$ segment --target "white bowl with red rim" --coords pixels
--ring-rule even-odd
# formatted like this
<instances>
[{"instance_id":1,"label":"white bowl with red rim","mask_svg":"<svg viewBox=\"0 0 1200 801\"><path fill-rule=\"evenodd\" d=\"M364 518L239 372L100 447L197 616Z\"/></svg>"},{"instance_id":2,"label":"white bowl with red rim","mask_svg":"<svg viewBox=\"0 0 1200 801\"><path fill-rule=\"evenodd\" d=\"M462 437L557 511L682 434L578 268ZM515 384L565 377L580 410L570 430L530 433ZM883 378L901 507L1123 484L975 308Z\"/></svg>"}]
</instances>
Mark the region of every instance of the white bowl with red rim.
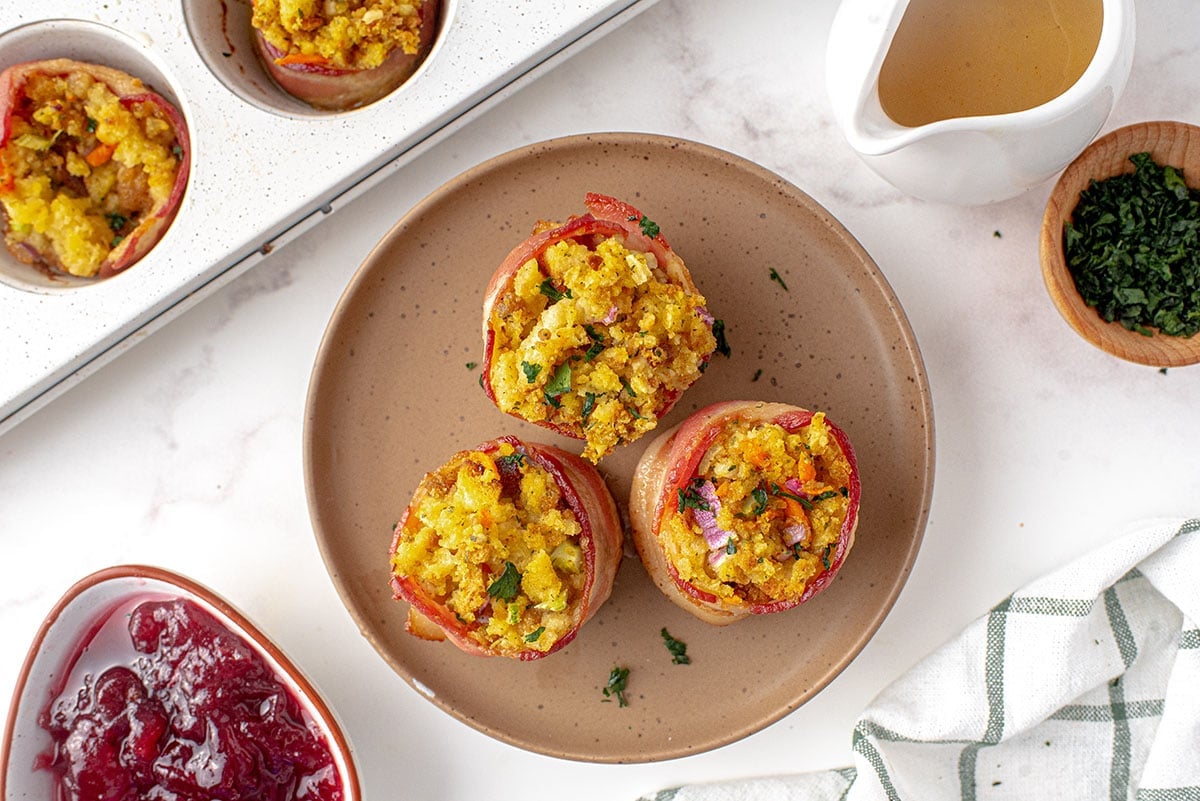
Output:
<instances>
[{"instance_id":1,"label":"white bowl with red rim","mask_svg":"<svg viewBox=\"0 0 1200 801\"><path fill-rule=\"evenodd\" d=\"M361 795L352 748L333 712L310 681L267 636L224 599L206 587L183 576L156 566L126 565L104 568L76 582L49 612L36 635L19 674L0 751L0 800L57 798L59 779L56 772L43 766L54 744L51 734L40 724L44 714L63 690L83 643L90 641L104 622L116 611L142 600L182 599L194 603L251 646L273 672L277 681L290 693L327 745L342 790L341 801L360 801Z\"/></svg>"}]
</instances>

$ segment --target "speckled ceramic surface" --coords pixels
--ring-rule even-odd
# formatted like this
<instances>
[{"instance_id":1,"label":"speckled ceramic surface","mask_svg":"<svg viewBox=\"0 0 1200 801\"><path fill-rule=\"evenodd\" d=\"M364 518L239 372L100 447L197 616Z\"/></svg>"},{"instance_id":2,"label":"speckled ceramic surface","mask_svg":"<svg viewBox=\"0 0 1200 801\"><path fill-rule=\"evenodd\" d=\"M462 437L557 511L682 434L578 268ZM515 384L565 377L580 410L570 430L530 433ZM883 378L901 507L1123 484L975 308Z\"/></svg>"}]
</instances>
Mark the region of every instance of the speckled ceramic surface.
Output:
<instances>
[{"instance_id":1,"label":"speckled ceramic surface","mask_svg":"<svg viewBox=\"0 0 1200 801\"><path fill-rule=\"evenodd\" d=\"M278 89L255 58L250 25L251 0L187 0L156 3L55 0L27 3L0 0L0 69L27 61L63 57L105 64L140 78L175 104L187 122L192 146L191 174L178 215L157 246L132 268L106 281L48 278L0 250L0 333L9 346L0 350L0 433L110 359L137 332L152 331L199 298L246 269L412 159L437 138L448 133L519 84L631 18L655 0L539 0L537 15L514 6L497 7L477 0L443 0L438 39L417 73L380 101L350 112L318 112Z\"/></svg>"},{"instance_id":2,"label":"speckled ceramic surface","mask_svg":"<svg viewBox=\"0 0 1200 801\"><path fill-rule=\"evenodd\" d=\"M330 322L310 384L305 435L305 463L311 515L322 554L335 584L362 631L388 663L418 691L474 728L521 747L569 759L611 762L652 761L704 751L747 735L793 710L823 687L858 653L888 612L909 573L922 537L932 488L933 436L930 397L919 350L897 300L873 261L843 227L803 192L753 163L703 145L641 134L600 134L555 140L511 152L468 171L424 199L380 242L353 279ZM656 221L727 328L732 357L718 357L660 426L669 427L697 408L722 399L747 398L781 401L827 411L847 432L856 447L864 487L856 548L831 588L803 607L717 629L694 618L659 594L629 546L610 600L564 651L533 663L465 656L450 644L420 641L403 632L406 605L391 598L387 556L391 530L422 475L459 450L508 432L579 452L581 445L506 416L494 408L478 386L482 293L494 269L537 220L582 213L584 192L591 190L627 199ZM600 469L623 508L636 462L652 435L601 460ZM606 702L601 692L613 666L629 667L627 708ZM692 665L674 665L659 633L663 627L687 644ZM771 280L769 269L775 268L789 289Z\"/></svg>"}]
</instances>

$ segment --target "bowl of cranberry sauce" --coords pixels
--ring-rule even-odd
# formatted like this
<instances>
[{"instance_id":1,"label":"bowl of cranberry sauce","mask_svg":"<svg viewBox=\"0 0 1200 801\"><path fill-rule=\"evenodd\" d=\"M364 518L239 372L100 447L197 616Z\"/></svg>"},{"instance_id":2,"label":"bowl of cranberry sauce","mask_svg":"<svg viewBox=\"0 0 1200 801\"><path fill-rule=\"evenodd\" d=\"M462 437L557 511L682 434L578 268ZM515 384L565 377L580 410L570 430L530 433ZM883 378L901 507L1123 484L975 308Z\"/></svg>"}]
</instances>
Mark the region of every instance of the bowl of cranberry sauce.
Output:
<instances>
[{"instance_id":1,"label":"bowl of cranberry sauce","mask_svg":"<svg viewBox=\"0 0 1200 801\"><path fill-rule=\"evenodd\" d=\"M39 630L20 674L0 752L0 799L51 801L139 801L148 797L165 801L361 801L351 748L332 712L308 680L270 640L218 595L182 576L154 567L122 566L98 571L75 584L52 610Z\"/></svg>"}]
</instances>

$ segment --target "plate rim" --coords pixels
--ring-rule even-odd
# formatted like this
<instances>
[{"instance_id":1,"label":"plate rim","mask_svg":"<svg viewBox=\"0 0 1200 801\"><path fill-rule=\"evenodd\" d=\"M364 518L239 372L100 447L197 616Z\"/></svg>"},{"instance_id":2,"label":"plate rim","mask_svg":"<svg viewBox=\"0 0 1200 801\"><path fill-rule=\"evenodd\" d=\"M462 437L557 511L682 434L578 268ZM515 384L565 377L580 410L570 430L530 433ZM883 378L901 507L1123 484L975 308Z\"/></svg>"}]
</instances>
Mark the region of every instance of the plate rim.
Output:
<instances>
[{"instance_id":1,"label":"plate rim","mask_svg":"<svg viewBox=\"0 0 1200 801\"><path fill-rule=\"evenodd\" d=\"M808 702L847 668L871 640L894 607L913 570L927 528L936 470L936 445L932 396L923 354L904 308L880 267L854 235L829 210L793 182L741 155L708 144L675 136L635 132L589 132L555 137L517 147L489 158L452 176L412 206L379 238L355 270L333 308L316 351L305 398L302 453L305 491L313 534L324 566L343 605L366 641L408 687L459 722L497 740L533 753L580 762L621 764L657 762L700 754L738 741L772 725ZM683 150L743 171L772 186L808 210L861 263L883 300L911 359L919 404L912 412L924 431L920 502L908 548L878 610L850 646L811 686L769 715L696 742L653 749L629 749L627 754L601 756L550 745L504 731L470 716L437 695L423 691L409 668L385 650L367 625L366 616L352 604L352 597L332 563L326 536L322 534L313 467L314 406L336 330L380 254L402 231L450 196L484 176L548 152L580 147L635 146L651 149Z\"/></svg>"}]
</instances>

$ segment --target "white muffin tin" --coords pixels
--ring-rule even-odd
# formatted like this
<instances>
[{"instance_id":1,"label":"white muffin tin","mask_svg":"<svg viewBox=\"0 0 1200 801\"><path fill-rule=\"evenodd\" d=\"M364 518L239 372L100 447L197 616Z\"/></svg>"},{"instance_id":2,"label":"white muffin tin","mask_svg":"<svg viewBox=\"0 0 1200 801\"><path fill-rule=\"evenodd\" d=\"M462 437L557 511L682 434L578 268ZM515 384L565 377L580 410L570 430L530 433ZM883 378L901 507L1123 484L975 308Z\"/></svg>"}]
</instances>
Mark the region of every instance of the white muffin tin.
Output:
<instances>
[{"instance_id":1,"label":"white muffin tin","mask_svg":"<svg viewBox=\"0 0 1200 801\"><path fill-rule=\"evenodd\" d=\"M25 61L61 57L106 64L133 74L175 103L187 120L192 146L192 173L177 217L157 246L133 267L105 281L48 277L0 252L0 433L113 357L135 332L153 330L195 300L259 262L268 253L412 159L431 144L526 80L633 17L656 0L540 0L500 4L479 0L443 0L441 29L432 51L416 75L387 97L362 109L338 113L316 111L277 89L255 58L249 28L250 0L38 0L0 0L0 68Z\"/></svg>"}]
</instances>

